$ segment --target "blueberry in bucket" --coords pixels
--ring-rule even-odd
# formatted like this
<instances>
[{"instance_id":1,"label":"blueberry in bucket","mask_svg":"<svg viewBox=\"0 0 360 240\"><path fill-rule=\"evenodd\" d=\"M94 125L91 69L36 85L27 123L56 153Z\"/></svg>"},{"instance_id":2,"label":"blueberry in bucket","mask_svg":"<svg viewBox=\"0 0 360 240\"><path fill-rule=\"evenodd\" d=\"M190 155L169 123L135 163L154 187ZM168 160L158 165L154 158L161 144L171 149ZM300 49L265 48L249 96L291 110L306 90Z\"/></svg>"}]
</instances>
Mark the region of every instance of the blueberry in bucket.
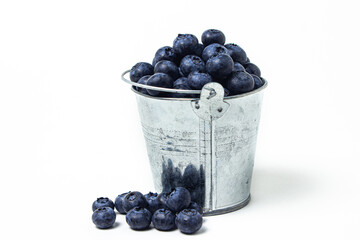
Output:
<instances>
[{"instance_id":1,"label":"blueberry in bucket","mask_svg":"<svg viewBox=\"0 0 360 240\"><path fill-rule=\"evenodd\" d=\"M201 90L204 85L212 81L212 77L207 73L193 72L189 74L188 79L188 83L191 88L197 90Z\"/></svg>"},{"instance_id":2,"label":"blueberry in bucket","mask_svg":"<svg viewBox=\"0 0 360 240\"><path fill-rule=\"evenodd\" d=\"M131 68L130 75L130 77L131 81L136 82L142 77L147 75L151 75L154 73L154 69L152 65L148 63L144 62L140 62L136 64Z\"/></svg>"},{"instance_id":3,"label":"blueberry in bucket","mask_svg":"<svg viewBox=\"0 0 360 240\"><path fill-rule=\"evenodd\" d=\"M254 81L253 77L249 74L245 72L233 72L227 81L226 85L229 90L234 94L239 94L248 92L254 89Z\"/></svg>"},{"instance_id":4,"label":"blueberry in bucket","mask_svg":"<svg viewBox=\"0 0 360 240\"><path fill-rule=\"evenodd\" d=\"M238 62L241 64L245 64L247 60L247 56L245 51L240 47L236 44L232 43L228 44L225 45L225 46L228 50L229 53L233 60L233 61Z\"/></svg>"},{"instance_id":5,"label":"blueberry in bucket","mask_svg":"<svg viewBox=\"0 0 360 240\"><path fill-rule=\"evenodd\" d=\"M205 64L203 60L199 57L195 55L186 55L181 61L180 65L180 69L184 76L188 76L190 72L196 71L200 72L204 72L205 70Z\"/></svg>"},{"instance_id":6,"label":"blueberry in bucket","mask_svg":"<svg viewBox=\"0 0 360 240\"><path fill-rule=\"evenodd\" d=\"M166 60L161 60L163 61L159 61L155 66L154 72L157 73L164 73L169 75L172 79L176 79L180 77L179 69L178 68L176 64L170 61Z\"/></svg>"},{"instance_id":7,"label":"blueberry in bucket","mask_svg":"<svg viewBox=\"0 0 360 240\"><path fill-rule=\"evenodd\" d=\"M185 56L191 54L195 54L196 51L198 47L198 40L195 35L189 34L178 34L173 43L173 48L176 54L177 54L180 56Z\"/></svg>"},{"instance_id":8,"label":"blueberry in bucket","mask_svg":"<svg viewBox=\"0 0 360 240\"><path fill-rule=\"evenodd\" d=\"M247 63L246 65L245 63L245 67L244 65L246 72L248 72L250 74L254 74L258 76L259 77L261 77L261 72L260 70L255 64L251 63Z\"/></svg>"},{"instance_id":9,"label":"blueberry in bucket","mask_svg":"<svg viewBox=\"0 0 360 240\"><path fill-rule=\"evenodd\" d=\"M232 59L229 55L225 54L220 54L209 59L206 64L206 69L209 74L214 78L220 80L227 78L228 75L232 72L234 67L234 63Z\"/></svg>"},{"instance_id":10,"label":"blueberry in bucket","mask_svg":"<svg viewBox=\"0 0 360 240\"><path fill-rule=\"evenodd\" d=\"M152 76L148 75L145 75L147 76L144 76L141 78L140 79L138 82L140 84L147 85L147 82L150 77ZM145 88L137 87L136 86L136 90L144 94L148 94L147 90Z\"/></svg>"},{"instance_id":11,"label":"blueberry in bucket","mask_svg":"<svg viewBox=\"0 0 360 240\"><path fill-rule=\"evenodd\" d=\"M167 60L176 63L178 62L178 57L173 48L169 46L165 46L157 50L157 51L155 54L155 56L153 62L153 66L155 66L157 62L161 61L162 60Z\"/></svg>"},{"instance_id":12,"label":"blueberry in bucket","mask_svg":"<svg viewBox=\"0 0 360 240\"><path fill-rule=\"evenodd\" d=\"M156 73L150 77L147 82L147 85L152 86L167 88L172 88L173 86L173 80L168 74L162 73ZM166 92L159 91L147 89L147 91L150 95L159 97L164 96L166 96Z\"/></svg>"},{"instance_id":13,"label":"blueberry in bucket","mask_svg":"<svg viewBox=\"0 0 360 240\"><path fill-rule=\"evenodd\" d=\"M204 45L207 46L213 43L217 43L222 45L224 44L226 39L224 34L219 30L214 29L210 29L205 31L204 32L201 37L201 39Z\"/></svg>"},{"instance_id":14,"label":"blueberry in bucket","mask_svg":"<svg viewBox=\"0 0 360 240\"><path fill-rule=\"evenodd\" d=\"M219 44L215 43L205 47L205 48L202 53L202 58L205 62L209 60L211 57L216 56L220 54L229 54L228 49L223 46Z\"/></svg>"}]
</instances>

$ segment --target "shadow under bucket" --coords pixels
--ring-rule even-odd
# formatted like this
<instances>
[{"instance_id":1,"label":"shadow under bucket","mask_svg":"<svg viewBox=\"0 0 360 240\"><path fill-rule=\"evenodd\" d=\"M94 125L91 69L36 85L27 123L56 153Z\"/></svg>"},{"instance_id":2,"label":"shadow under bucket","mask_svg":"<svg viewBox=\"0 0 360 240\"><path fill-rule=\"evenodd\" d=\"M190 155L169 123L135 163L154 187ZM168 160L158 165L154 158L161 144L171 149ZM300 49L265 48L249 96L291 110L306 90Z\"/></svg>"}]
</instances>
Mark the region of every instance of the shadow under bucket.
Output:
<instances>
[{"instance_id":1,"label":"shadow under bucket","mask_svg":"<svg viewBox=\"0 0 360 240\"><path fill-rule=\"evenodd\" d=\"M239 209L245 206L250 201L250 188L253 169L257 135L261 111L263 91L267 87L267 82L260 88L248 93L224 98L224 89L220 84L213 82L206 84L202 90L184 90L160 88L134 83L124 78L127 71L122 74L123 80L135 86L162 91L196 94L200 94L200 99L190 98L164 98L145 95L135 90L141 122L145 139L156 191L168 191L172 188L180 186L187 188L190 192L192 199L202 206L205 216L225 213Z\"/></svg>"}]
</instances>

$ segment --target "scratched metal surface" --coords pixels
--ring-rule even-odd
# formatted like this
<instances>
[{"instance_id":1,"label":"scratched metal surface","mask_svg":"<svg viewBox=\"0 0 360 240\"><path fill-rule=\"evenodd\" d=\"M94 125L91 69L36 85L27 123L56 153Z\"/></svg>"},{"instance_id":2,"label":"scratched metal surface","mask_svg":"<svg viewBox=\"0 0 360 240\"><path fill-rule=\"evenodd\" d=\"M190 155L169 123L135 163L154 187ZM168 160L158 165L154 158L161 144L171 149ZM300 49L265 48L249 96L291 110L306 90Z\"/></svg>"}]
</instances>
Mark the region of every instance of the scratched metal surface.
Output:
<instances>
[{"instance_id":1,"label":"scratched metal surface","mask_svg":"<svg viewBox=\"0 0 360 240\"><path fill-rule=\"evenodd\" d=\"M205 97L200 99L200 108L196 110L195 106L199 101L154 98L139 94L136 94L139 112L154 181L155 189L160 192L164 190L168 191L175 186L183 186L189 189L193 199L203 206L205 214L211 215L235 210L245 205L249 201L251 180L255 154L257 132L259 124L263 90L240 97L224 98L220 97L211 101L225 101L226 106L220 103L208 102ZM226 111L215 117L206 118L196 112L215 105L225 107ZM210 115L215 112L209 110Z\"/></svg>"}]
</instances>

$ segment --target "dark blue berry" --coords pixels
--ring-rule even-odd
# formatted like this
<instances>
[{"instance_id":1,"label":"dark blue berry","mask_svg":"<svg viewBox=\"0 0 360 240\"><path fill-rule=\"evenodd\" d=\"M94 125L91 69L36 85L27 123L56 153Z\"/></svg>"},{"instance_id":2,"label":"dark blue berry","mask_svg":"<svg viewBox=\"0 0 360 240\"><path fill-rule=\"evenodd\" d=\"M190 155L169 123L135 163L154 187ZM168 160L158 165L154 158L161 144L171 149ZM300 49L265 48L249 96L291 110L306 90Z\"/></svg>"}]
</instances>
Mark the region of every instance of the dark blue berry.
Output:
<instances>
[{"instance_id":1,"label":"dark blue berry","mask_svg":"<svg viewBox=\"0 0 360 240\"><path fill-rule=\"evenodd\" d=\"M123 200L125 196L129 193L131 192L125 192L127 193L123 193L117 196L115 200L115 207L117 211L121 214L126 214L125 210L123 208Z\"/></svg>"},{"instance_id":2,"label":"dark blue berry","mask_svg":"<svg viewBox=\"0 0 360 240\"><path fill-rule=\"evenodd\" d=\"M209 29L204 32L201 37L202 43L206 46L207 46L213 43L217 43L222 45L224 44L226 39L224 34L220 31L215 29Z\"/></svg>"},{"instance_id":3,"label":"dark blue berry","mask_svg":"<svg viewBox=\"0 0 360 240\"><path fill-rule=\"evenodd\" d=\"M147 85L159 87L168 88L172 88L173 86L173 80L168 74L162 73L156 73L150 77L147 82ZM159 91L147 89L147 91L150 95L155 96L165 96L167 95L166 92Z\"/></svg>"},{"instance_id":4,"label":"dark blue berry","mask_svg":"<svg viewBox=\"0 0 360 240\"><path fill-rule=\"evenodd\" d=\"M181 60L180 65L180 69L184 76L188 76L189 74L190 73L194 71L203 72L205 71L205 64L203 60L199 57L195 55L187 55Z\"/></svg>"},{"instance_id":5,"label":"dark blue berry","mask_svg":"<svg viewBox=\"0 0 360 240\"><path fill-rule=\"evenodd\" d=\"M108 207L112 208L113 209L114 209L114 205L113 201L106 197L99 197L101 198L96 198L98 199L94 201L92 205L92 210L94 211L99 208Z\"/></svg>"},{"instance_id":6,"label":"dark blue berry","mask_svg":"<svg viewBox=\"0 0 360 240\"><path fill-rule=\"evenodd\" d=\"M245 71L245 69L242 64L241 64L238 62L234 62L234 67L233 71Z\"/></svg>"},{"instance_id":7,"label":"dark blue berry","mask_svg":"<svg viewBox=\"0 0 360 240\"><path fill-rule=\"evenodd\" d=\"M247 59L247 56L245 51L240 47L236 44L232 43L228 44L225 45L225 46L228 50L228 51L234 62L238 62L242 64L245 64Z\"/></svg>"},{"instance_id":8,"label":"dark blue berry","mask_svg":"<svg viewBox=\"0 0 360 240\"><path fill-rule=\"evenodd\" d=\"M153 60L153 66L155 66L157 62L161 61L162 60L167 60L176 63L178 63L178 57L173 48L168 46L166 46L157 50L157 51Z\"/></svg>"},{"instance_id":9,"label":"dark blue berry","mask_svg":"<svg viewBox=\"0 0 360 240\"><path fill-rule=\"evenodd\" d=\"M206 69L209 74L214 78L220 80L224 79L229 76L233 70L234 67L234 63L232 59L229 55L225 54L220 54L209 59L206 64Z\"/></svg>"},{"instance_id":10,"label":"dark blue berry","mask_svg":"<svg viewBox=\"0 0 360 240\"><path fill-rule=\"evenodd\" d=\"M136 64L131 68L130 75L130 77L131 81L136 82L142 77L148 75L152 75L154 72L154 68L151 64L144 62L140 62Z\"/></svg>"},{"instance_id":11,"label":"dark blue berry","mask_svg":"<svg viewBox=\"0 0 360 240\"><path fill-rule=\"evenodd\" d=\"M195 51L195 53L194 54L200 57L202 57L202 53L204 49L204 45L199 43L196 48Z\"/></svg>"},{"instance_id":12,"label":"dark blue berry","mask_svg":"<svg viewBox=\"0 0 360 240\"><path fill-rule=\"evenodd\" d=\"M126 221L131 228L135 230L143 230L148 228L151 222L151 219L152 215L150 211L145 208L137 207L136 207L127 212L126 217Z\"/></svg>"},{"instance_id":13,"label":"dark blue berry","mask_svg":"<svg viewBox=\"0 0 360 240\"><path fill-rule=\"evenodd\" d=\"M245 64L248 63L250 63L250 59L247 57Z\"/></svg>"},{"instance_id":14,"label":"dark blue berry","mask_svg":"<svg viewBox=\"0 0 360 240\"><path fill-rule=\"evenodd\" d=\"M202 58L205 62L209 60L211 57L216 56L220 54L229 54L228 49L223 46L219 44L215 43L205 47L205 48L202 53Z\"/></svg>"},{"instance_id":15,"label":"dark blue berry","mask_svg":"<svg viewBox=\"0 0 360 240\"><path fill-rule=\"evenodd\" d=\"M163 207L162 203L158 200L158 194L156 193L149 192L149 193L144 195L144 196L147 201L148 205L147 209L152 213L153 213L158 209L162 208Z\"/></svg>"},{"instance_id":16,"label":"dark blue berry","mask_svg":"<svg viewBox=\"0 0 360 240\"><path fill-rule=\"evenodd\" d=\"M245 72L233 72L229 78L227 80L226 86L234 95L248 92L254 89L254 81L253 77L249 74Z\"/></svg>"},{"instance_id":17,"label":"dark blue berry","mask_svg":"<svg viewBox=\"0 0 360 240\"><path fill-rule=\"evenodd\" d=\"M174 212L178 212L188 207L191 201L191 197L190 193L186 188L180 187L176 187L170 194L167 200L167 206Z\"/></svg>"},{"instance_id":18,"label":"dark blue berry","mask_svg":"<svg viewBox=\"0 0 360 240\"><path fill-rule=\"evenodd\" d=\"M191 202L188 208L189 209L194 209L200 213L201 214L203 214L203 212L202 208L199 204L195 202Z\"/></svg>"},{"instance_id":19,"label":"dark blue berry","mask_svg":"<svg viewBox=\"0 0 360 240\"><path fill-rule=\"evenodd\" d=\"M186 77L183 77L179 78L175 81L174 82L173 86L175 87L179 85L185 85L189 86L188 83L188 79Z\"/></svg>"},{"instance_id":20,"label":"dark blue berry","mask_svg":"<svg viewBox=\"0 0 360 240\"><path fill-rule=\"evenodd\" d=\"M174 229L176 225L175 224L175 214L169 210L165 209L159 209L153 214L152 218L152 222L155 228L162 231L168 231Z\"/></svg>"},{"instance_id":21,"label":"dark blue berry","mask_svg":"<svg viewBox=\"0 0 360 240\"><path fill-rule=\"evenodd\" d=\"M180 75L179 70L176 64L170 61L166 60L161 60L163 61L159 61L155 66L154 71L156 73L164 73L169 75L172 79L176 79L180 77Z\"/></svg>"},{"instance_id":22,"label":"dark blue berry","mask_svg":"<svg viewBox=\"0 0 360 240\"><path fill-rule=\"evenodd\" d=\"M256 75L255 74L251 74L252 78L253 76L254 82L254 89L257 89L264 85L264 83L262 79Z\"/></svg>"},{"instance_id":23,"label":"dark blue berry","mask_svg":"<svg viewBox=\"0 0 360 240\"><path fill-rule=\"evenodd\" d=\"M116 215L113 209L109 207L103 207L96 210L95 210L92 216L92 220L93 222L96 226L97 227L101 229L104 229L112 227L115 222L116 218Z\"/></svg>"},{"instance_id":24,"label":"dark blue berry","mask_svg":"<svg viewBox=\"0 0 360 240\"><path fill-rule=\"evenodd\" d=\"M152 76L150 75L145 75L147 76L143 76L142 79L141 77L137 83L145 85L147 85L147 83L148 79ZM145 88L137 87L136 86L136 90L144 94L148 94L147 90Z\"/></svg>"},{"instance_id":25,"label":"dark blue berry","mask_svg":"<svg viewBox=\"0 0 360 240\"><path fill-rule=\"evenodd\" d=\"M175 221L176 225L181 232L187 234L191 234L196 232L201 228L202 224L202 217L200 213L194 209L184 209L178 214L177 215Z\"/></svg>"},{"instance_id":26,"label":"dark blue berry","mask_svg":"<svg viewBox=\"0 0 360 240\"><path fill-rule=\"evenodd\" d=\"M198 46L198 40L195 35L189 34L178 34L173 43L173 48L176 54L177 54L180 56L184 56L188 55L193 54L195 53Z\"/></svg>"},{"instance_id":27,"label":"dark blue berry","mask_svg":"<svg viewBox=\"0 0 360 240\"><path fill-rule=\"evenodd\" d=\"M258 76L259 77L261 77L261 73L260 69L254 64L252 63L248 63L244 65L246 72L248 72L250 74L254 74Z\"/></svg>"},{"instance_id":28,"label":"dark blue berry","mask_svg":"<svg viewBox=\"0 0 360 240\"><path fill-rule=\"evenodd\" d=\"M123 208L125 212L127 212L131 210L131 209L135 207L139 207L144 208L148 206L148 204L143 194L139 192L135 191L133 191L129 193L125 195L125 196L123 199Z\"/></svg>"},{"instance_id":29,"label":"dark blue berry","mask_svg":"<svg viewBox=\"0 0 360 240\"><path fill-rule=\"evenodd\" d=\"M212 78L208 73L192 72L188 75L188 83L191 88L197 90L201 90L204 85L212 81Z\"/></svg>"}]
</instances>

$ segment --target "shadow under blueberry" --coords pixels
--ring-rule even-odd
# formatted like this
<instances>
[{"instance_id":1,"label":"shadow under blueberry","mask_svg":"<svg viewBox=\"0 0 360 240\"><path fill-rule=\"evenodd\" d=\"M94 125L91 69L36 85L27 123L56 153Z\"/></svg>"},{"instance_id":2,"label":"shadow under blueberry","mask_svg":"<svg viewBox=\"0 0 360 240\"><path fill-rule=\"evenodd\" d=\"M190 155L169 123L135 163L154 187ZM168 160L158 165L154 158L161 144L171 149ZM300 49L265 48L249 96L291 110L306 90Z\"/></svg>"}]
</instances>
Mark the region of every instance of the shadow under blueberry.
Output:
<instances>
[{"instance_id":1,"label":"shadow under blueberry","mask_svg":"<svg viewBox=\"0 0 360 240\"><path fill-rule=\"evenodd\" d=\"M120 226L120 222L116 222L113 224L114 225L109 228L104 228L106 229L96 227L96 228L104 231L109 230L111 230Z\"/></svg>"}]
</instances>

